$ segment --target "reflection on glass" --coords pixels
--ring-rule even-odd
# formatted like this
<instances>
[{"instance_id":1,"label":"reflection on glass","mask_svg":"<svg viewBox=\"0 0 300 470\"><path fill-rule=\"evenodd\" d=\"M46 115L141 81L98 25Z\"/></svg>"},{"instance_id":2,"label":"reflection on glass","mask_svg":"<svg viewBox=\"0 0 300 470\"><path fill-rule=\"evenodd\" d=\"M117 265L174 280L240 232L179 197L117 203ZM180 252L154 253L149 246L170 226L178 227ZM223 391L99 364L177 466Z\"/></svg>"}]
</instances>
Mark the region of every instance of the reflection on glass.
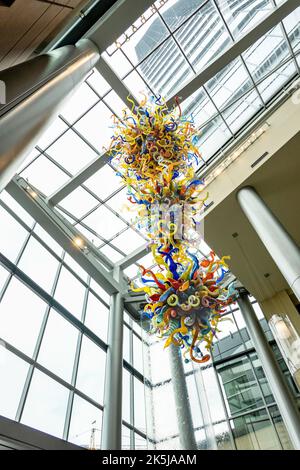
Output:
<instances>
[{"instance_id":1,"label":"reflection on glass","mask_svg":"<svg viewBox=\"0 0 300 470\"><path fill-rule=\"evenodd\" d=\"M222 384L229 413L233 415L234 414L242 412L264 405L260 390L250 364L249 359L244 357L234 362L230 362L216 367Z\"/></svg>"},{"instance_id":2,"label":"reflection on glass","mask_svg":"<svg viewBox=\"0 0 300 470\"><path fill-rule=\"evenodd\" d=\"M271 415L273 423L275 426L277 434L280 440L282 446L284 450L292 450L294 449L286 428L278 409L277 406L273 406L269 408L269 411Z\"/></svg>"},{"instance_id":3,"label":"reflection on glass","mask_svg":"<svg viewBox=\"0 0 300 470\"><path fill-rule=\"evenodd\" d=\"M290 55L289 48L280 25L278 25L262 37L247 50L243 55L246 64L255 82L260 80L265 77L265 75L269 73L285 59Z\"/></svg>"},{"instance_id":4,"label":"reflection on glass","mask_svg":"<svg viewBox=\"0 0 300 470\"><path fill-rule=\"evenodd\" d=\"M210 0L204 4L200 10L175 33L175 37L186 55L189 61L197 72L204 69L206 65L215 59L230 46L232 40L225 27L220 16L215 7L214 3Z\"/></svg>"},{"instance_id":5,"label":"reflection on glass","mask_svg":"<svg viewBox=\"0 0 300 470\"><path fill-rule=\"evenodd\" d=\"M248 0L246 6L243 0L217 0L217 3L224 18L232 34L236 39L240 36L244 34L250 29L260 22L273 9L273 5L271 0L260 0L259 2L256 0Z\"/></svg>"},{"instance_id":6,"label":"reflection on glass","mask_svg":"<svg viewBox=\"0 0 300 470\"><path fill-rule=\"evenodd\" d=\"M123 44L122 49L133 65L137 65L139 63L155 49L169 34L167 29L157 14L155 14L140 28L131 36L130 40Z\"/></svg>"},{"instance_id":7,"label":"reflection on glass","mask_svg":"<svg viewBox=\"0 0 300 470\"><path fill-rule=\"evenodd\" d=\"M217 447L218 450L232 450L234 449L231 437L228 423L224 421L225 422L219 423L214 425L214 430Z\"/></svg>"},{"instance_id":8,"label":"reflection on glass","mask_svg":"<svg viewBox=\"0 0 300 470\"><path fill-rule=\"evenodd\" d=\"M150 88L157 94L160 94L167 99L176 93L180 88L182 84L189 81L194 75L192 70L173 38L170 38L166 41L156 50L138 67L138 71L149 84Z\"/></svg>"},{"instance_id":9,"label":"reflection on glass","mask_svg":"<svg viewBox=\"0 0 300 470\"><path fill-rule=\"evenodd\" d=\"M234 436L237 449L250 450L281 450L282 448L276 433L265 410L260 410L235 419L231 421L232 431Z\"/></svg>"},{"instance_id":10,"label":"reflection on glass","mask_svg":"<svg viewBox=\"0 0 300 470\"><path fill-rule=\"evenodd\" d=\"M207 1L205 0L189 0L188 2L185 0L174 0L172 1L168 1L159 11L164 20L172 32L176 29L194 13L198 9ZM159 1L155 2L155 4L157 7L161 6Z\"/></svg>"}]
</instances>

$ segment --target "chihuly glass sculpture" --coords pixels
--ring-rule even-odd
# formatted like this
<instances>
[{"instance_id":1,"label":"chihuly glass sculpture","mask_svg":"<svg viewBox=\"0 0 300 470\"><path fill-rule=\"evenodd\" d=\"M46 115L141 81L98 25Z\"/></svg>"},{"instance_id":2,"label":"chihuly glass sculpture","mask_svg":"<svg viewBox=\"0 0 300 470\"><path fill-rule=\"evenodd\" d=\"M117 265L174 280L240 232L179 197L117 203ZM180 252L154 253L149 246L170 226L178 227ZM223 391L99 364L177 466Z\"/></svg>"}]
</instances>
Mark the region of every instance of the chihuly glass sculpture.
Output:
<instances>
[{"instance_id":1,"label":"chihuly glass sculpture","mask_svg":"<svg viewBox=\"0 0 300 470\"><path fill-rule=\"evenodd\" d=\"M197 177L194 168L201 156L196 146L199 138L192 121L183 117L179 103L170 111L160 99L152 99L147 104L146 100L137 107L132 103L131 113L124 111L123 119L114 121L115 132L108 151L112 162L127 185L129 201L137 208L137 225L140 230L147 234L154 261L158 267L157 273L140 265L140 287L131 286L132 290L145 292L146 304L142 314L151 320L151 332L166 340L165 348L172 344L181 347L186 361L192 360L199 363L206 362L210 357L208 352L218 331L218 325L229 304L235 301L236 293L233 284L226 288L222 287L222 281L227 270L226 257L218 259L212 251L207 259L200 259L197 248L201 237L201 219L207 195L203 194L204 182ZM203 342L206 350L202 352L200 347Z\"/></svg>"}]
</instances>

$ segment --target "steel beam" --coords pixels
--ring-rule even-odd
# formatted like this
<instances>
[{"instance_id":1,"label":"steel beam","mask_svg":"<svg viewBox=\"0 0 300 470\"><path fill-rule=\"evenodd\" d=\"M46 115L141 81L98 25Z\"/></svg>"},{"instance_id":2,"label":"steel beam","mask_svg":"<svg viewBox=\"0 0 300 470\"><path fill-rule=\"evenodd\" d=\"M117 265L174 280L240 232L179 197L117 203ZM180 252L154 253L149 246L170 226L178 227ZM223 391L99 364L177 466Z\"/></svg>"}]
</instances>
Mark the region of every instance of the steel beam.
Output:
<instances>
[{"instance_id":1,"label":"steel beam","mask_svg":"<svg viewBox=\"0 0 300 470\"><path fill-rule=\"evenodd\" d=\"M149 253L149 246L147 243L140 247L138 248L131 253L127 256L122 259L118 262L115 265L120 267L124 270L131 265L141 258Z\"/></svg>"},{"instance_id":2,"label":"steel beam","mask_svg":"<svg viewBox=\"0 0 300 470\"><path fill-rule=\"evenodd\" d=\"M100 51L104 51L119 37L123 34L125 30L131 26L137 19L140 16L153 4L153 0L119 0L91 29L91 30L87 32L86 37L90 39L98 46Z\"/></svg>"},{"instance_id":3,"label":"steel beam","mask_svg":"<svg viewBox=\"0 0 300 470\"><path fill-rule=\"evenodd\" d=\"M54 239L103 289L110 294L118 292L122 292L120 285L113 277L111 273L104 268L102 263L102 257L101 253L98 260L93 250L96 250L89 241L65 219L58 213L52 209L33 187L28 184L23 178L16 178L11 181L7 187L9 193Z\"/></svg>"},{"instance_id":4,"label":"steel beam","mask_svg":"<svg viewBox=\"0 0 300 470\"><path fill-rule=\"evenodd\" d=\"M107 351L105 372L104 395L103 422L102 427L101 450L121 450L122 444L122 389L123 367L123 319L124 305L121 293L114 293L111 298L108 333L108 347ZM120 269L115 269L114 276L118 283L122 282Z\"/></svg>"},{"instance_id":5,"label":"steel beam","mask_svg":"<svg viewBox=\"0 0 300 470\"><path fill-rule=\"evenodd\" d=\"M96 68L100 73L104 79L108 82L112 89L115 91L126 106L131 105L128 101L128 95L137 107L138 103L124 83L120 79L105 60L101 56L96 66Z\"/></svg>"},{"instance_id":6,"label":"steel beam","mask_svg":"<svg viewBox=\"0 0 300 470\"><path fill-rule=\"evenodd\" d=\"M51 205L56 205L66 197L79 186L83 183L90 177L103 167L109 160L109 157L106 152L102 155L97 157L90 163L86 165L86 167L81 170L75 175L66 183L62 186L50 196L48 200Z\"/></svg>"},{"instance_id":7,"label":"steel beam","mask_svg":"<svg viewBox=\"0 0 300 470\"><path fill-rule=\"evenodd\" d=\"M294 0L290 1L286 1L277 7L257 25L232 44L233 45L211 63L193 79L185 85L178 92L168 99L167 104L170 108L173 104L176 96L179 96L180 100L183 101L187 99L204 85L218 73L238 57L250 47L259 39L278 24L298 7L300 6L300 0Z\"/></svg>"}]
</instances>

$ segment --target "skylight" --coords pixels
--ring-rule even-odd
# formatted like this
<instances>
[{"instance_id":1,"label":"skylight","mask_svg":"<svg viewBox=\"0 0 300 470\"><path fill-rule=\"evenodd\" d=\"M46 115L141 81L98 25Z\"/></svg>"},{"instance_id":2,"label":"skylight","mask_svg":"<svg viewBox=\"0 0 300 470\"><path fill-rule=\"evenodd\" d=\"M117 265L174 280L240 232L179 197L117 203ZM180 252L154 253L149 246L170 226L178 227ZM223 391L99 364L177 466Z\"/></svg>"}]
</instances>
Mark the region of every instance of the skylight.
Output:
<instances>
[{"instance_id":1,"label":"skylight","mask_svg":"<svg viewBox=\"0 0 300 470\"><path fill-rule=\"evenodd\" d=\"M146 95L162 95L168 99L180 94L181 87L194 78L252 28L265 18L277 6L284 2L276 0L165 0L156 2L102 54L111 71L136 99L140 100ZM206 165L220 148L236 138L237 133L252 117L265 108L278 92L293 78L299 74L300 58L300 7L290 15L204 84L181 104L186 115L192 116L200 132L199 146L204 162L199 161L199 167ZM113 133L113 116L121 116L125 104L119 95L119 89L113 89L96 68L63 108L57 118L38 142L20 171L21 175L49 198L59 195L61 190L98 159L103 159ZM110 164L103 160L103 166L85 178L79 178L77 187L64 192L63 198L58 197L57 208L110 259L115 262L145 244L146 239L132 224L132 213L125 207L127 202L126 189Z\"/></svg>"}]
</instances>

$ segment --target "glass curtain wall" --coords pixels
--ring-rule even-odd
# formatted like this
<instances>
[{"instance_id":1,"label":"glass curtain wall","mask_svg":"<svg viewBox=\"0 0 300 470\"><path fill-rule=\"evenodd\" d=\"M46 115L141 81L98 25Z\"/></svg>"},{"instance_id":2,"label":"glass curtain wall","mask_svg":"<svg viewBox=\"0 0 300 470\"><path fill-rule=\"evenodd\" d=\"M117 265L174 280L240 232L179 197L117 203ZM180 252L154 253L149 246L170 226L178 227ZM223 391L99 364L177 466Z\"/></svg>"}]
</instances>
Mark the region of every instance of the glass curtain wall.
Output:
<instances>
[{"instance_id":1,"label":"glass curtain wall","mask_svg":"<svg viewBox=\"0 0 300 470\"><path fill-rule=\"evenodd\" d=\"M4 191L0 198L0 374L0 414L43 431L86 447L92 446L94 435L97 448L100 444L103 402L109 297L13 199ZM49 199L50 203L106 256L115 263L146 243L146 236L134 227L132 213L126 207L126 190L109 161L75 188L67 187L71 180L104 155L113 132L111 128L114 116L122 117L124 102L95 68L38 142L18 172ZM155 2L120 39L102 54L111 69L136 97L141 98L140 91L169 98L179 91L185 81L196 77L203 69L282 2L270 0L164 0ZM288 448L289 442L279 414L248 336L239 310L227 313L232 322L224 322L215 348L213 365L195 370L186 365L186 374L197 440L200 447L239 448ZM192 114L201 134L199 145L206 163L261 110L299 73L300 7L182 103L184 111ZM158 344L145 337L140 327L125 314L123 425L123 448L159 447L174 448L178 445L178 434L168 364ZM158 426L159 420L167 402L170 408L169 419ZM126 268L125 274L131 278L136 275L137 265ZM206 409L199 408L199 393L206 395ZM151 255L138 261L146 267L151 266ZM264 441L265 428L271 429L272 440Z\"/></svg>"},{"instance_id":2,"label":"glass curtain wall","mask_svg":"<svg viewBox=\"0 0 300 470\"><path fill-rule=\"evenodd\" d=\"M248 449L252 450L293 449L290 440L259 360L254 349L241 316L240 310L236 307L228 309L227 317L229 321L223 322L222 330L215 342L212 359L208 365L200 366L196 364L184 363L185 374L189 396L182 396L181 401L188 401L191 408L194 430L199 449ZM168 354L160 341L154 340L150 343L145 335L144 353L146 378L151 384L146 387L146 407L148 439L148 447L158 449L180 449L179 432L175 409L174 388L169 365ZM300 404L300 395L273 339L267 323L256 301L252 299L255 310L293 394Z\"/></svg>"},{"instance_id":3,"label":"glass curtain wall","mask_svg":"<svg viewBox=\"0 0 300 470\"><path fill-rule=\"evenodd\" d=\"M91 447L93 432L95 436L96 448L100 446L108 316L108 296L57 244L12 198L3 192L0 204L0 222L3 227L0 245L0 365L1 372L0 407L1 415L86 447ZM249 337L239 309L229 307L227 315L228 321L224 321L214 347L213 361L205 367L184 365L191 409L198 448L251 449L292 448L289 439L261 366ZM161 342L149 337L141 327L125 311L124 322L123 414L122 441L123 448L147 448L168 449L179 448L178 427L168 355ZM296 388L257 304L253 299L255 309L294 395L299 397Z\"/></svg>"}]
</instances>

